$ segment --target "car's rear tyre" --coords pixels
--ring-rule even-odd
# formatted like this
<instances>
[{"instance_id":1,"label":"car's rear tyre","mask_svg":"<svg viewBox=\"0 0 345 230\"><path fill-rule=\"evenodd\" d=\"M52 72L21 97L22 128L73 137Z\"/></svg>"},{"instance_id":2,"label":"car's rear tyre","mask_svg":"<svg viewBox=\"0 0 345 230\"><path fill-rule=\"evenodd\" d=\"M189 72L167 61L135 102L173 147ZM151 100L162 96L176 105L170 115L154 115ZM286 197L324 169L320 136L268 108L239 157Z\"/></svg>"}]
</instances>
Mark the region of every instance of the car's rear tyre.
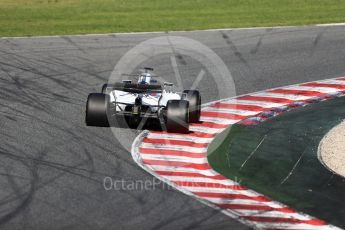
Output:
<instances>
[{"instance_id":1,"label":"car's rear tyre","mask_svg":"<svg viewBox=\"0 0 345 230\"><path fill-rule=\"evenodd\" d=\"M169 100L167 103L166 124L166 128L168 132L181 133L185 133L189 132L189 122L188 124L189 117L188 110L189 106L189 102L185 100Z\"/></svg>"},{"instance_id":2,"label":"car's rear tyre","mask_svg":"<svg viewBox=\"0 0 345 230\"><path fill-rule=\"evenodd\" d=\"M200 121L201 107L201 97L199 91L195 90L184 90L183 93L182 99L185 100L187 100L189 103L189 123L196 123Z\"/></svg>"},{"instance_id":3,"label":"car's rear tyre","mask_svg":"<svg viewBox=\"0 0 345 230\"><path fill-rule=\"evenodd\" d=\"M114 85L112 84L103 84L102 89L101 93L102 92L104 94L108 94L114 89Z\"/></svg>"},{"instance_id":4,"label":"car's rear tyre","mask_svg":"<svg viewBox=\"0 0 345 230\"><path fill-rule=\"evenodd\" d=\"M86 108L85 121L87 126L93 126L108 127L109 125L107 113L109 109L109 95L108 95L101 93L90 93L87 99Z\"/></svg>"}]
</instances>

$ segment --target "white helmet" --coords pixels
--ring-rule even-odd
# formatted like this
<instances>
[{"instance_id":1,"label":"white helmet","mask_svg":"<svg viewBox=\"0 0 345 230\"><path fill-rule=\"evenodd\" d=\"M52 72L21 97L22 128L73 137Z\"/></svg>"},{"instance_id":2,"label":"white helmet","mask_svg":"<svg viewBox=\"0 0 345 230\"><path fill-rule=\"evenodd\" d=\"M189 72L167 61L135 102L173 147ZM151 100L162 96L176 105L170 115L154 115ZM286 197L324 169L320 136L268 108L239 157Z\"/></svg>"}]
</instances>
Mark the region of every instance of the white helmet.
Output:
<instances>
[{"instance_id":1,"label":"white helmet","mask_svg":"<svg viewBox=\"0 0 345 230\"><path fill-rule=\"evenodd\" d=\"M149 73L143 73L139 76L138 83L139 84L150 84L151 78L151 74Z\"/></svg>"}]
</instances>

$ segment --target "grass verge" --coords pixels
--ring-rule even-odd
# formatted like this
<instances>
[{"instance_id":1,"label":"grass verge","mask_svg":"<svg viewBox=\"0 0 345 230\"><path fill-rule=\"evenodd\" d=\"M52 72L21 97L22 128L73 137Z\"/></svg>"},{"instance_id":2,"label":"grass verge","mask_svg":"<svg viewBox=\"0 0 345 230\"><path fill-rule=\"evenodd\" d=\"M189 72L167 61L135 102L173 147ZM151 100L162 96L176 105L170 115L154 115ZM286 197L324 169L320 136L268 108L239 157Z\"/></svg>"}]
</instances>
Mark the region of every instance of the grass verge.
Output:
<instances>
[{"instance_id":1,"label":"grass verge","mask_svg":"<svg viewBox=\"0 0 345 230\"><path fill-rule=\"evenodd\" d=\"M218 28L296 25L304 25L322 23L345 22L345 0L287 0L283 1L269 0L190 0L186 1L168 0L41 0L1 0L0 5L0 36L22 36L100 33L123 32L158 31L187 30Z\"/></svg>"}]
</instances>

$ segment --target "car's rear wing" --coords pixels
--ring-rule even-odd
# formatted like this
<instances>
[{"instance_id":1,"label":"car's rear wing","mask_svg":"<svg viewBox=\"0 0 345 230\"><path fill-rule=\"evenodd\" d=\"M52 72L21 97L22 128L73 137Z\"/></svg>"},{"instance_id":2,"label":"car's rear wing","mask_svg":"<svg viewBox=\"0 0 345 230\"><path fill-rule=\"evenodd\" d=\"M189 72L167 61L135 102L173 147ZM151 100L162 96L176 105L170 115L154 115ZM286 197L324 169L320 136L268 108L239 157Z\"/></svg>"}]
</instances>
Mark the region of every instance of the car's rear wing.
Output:
<instances>
[{"instance_id":1,"label":"car's rear wing","mask_svg":"<svg viewBox=\"0 0 345 230\"><path fill-rule=\"evenodd\" d=\"M115 83L112 88L113 90L117 90L134 93L162 93L162 91L163 89L161 85L144 85L132 83L122 82L124 83Z\"/></svg>"}]
</instances>

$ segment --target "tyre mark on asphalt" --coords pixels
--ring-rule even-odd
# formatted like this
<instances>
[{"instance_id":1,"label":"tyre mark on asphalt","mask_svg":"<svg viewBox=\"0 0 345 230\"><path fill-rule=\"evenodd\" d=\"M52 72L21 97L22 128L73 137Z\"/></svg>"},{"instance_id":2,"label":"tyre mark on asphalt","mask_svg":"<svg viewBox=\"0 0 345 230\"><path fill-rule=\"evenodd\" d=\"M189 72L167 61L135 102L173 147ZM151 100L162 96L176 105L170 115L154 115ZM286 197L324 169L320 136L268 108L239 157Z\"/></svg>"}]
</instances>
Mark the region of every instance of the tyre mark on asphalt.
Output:
<instances>
[{"instance_id":1,"label":"tyre mark on asphalt","mask_svg":"<svg viewBox=\"0 0 345 230\"><path fill-rule=\"evenodd\" d=\"M238 57L238 58L244 65L250 69L252 68L248 65L248 63L244 57L243 56L241 52L237 49L236 45L235 45L227 34L226 32L222 31L220 31L220 32L222 36L222 37L225 41L230 47L233 51L236 57Z\"/></svg>"},{"instance_id":2,"label":"tyre mark on asphalt","mask_svg":"<svg viewBox=\"0 0 345 230\"><path fill-rule=\"evenodd\" d=\"M311 52L310 56L313 56L316 51L320 41L321 41L322 37L327 30L327 27L323 28L320 32L318 32L314 39L311 50Z\"/></svg>"},{"instance_id":3,"label":"tyre mark on asphalt","mask_svg":"<svg viewBox=\"0 0 345 230\"><path fill-rule=\"evenodd\" d=\"M272 29L274 28L269 28L265 30L265 32L260 35L259 36L258 40L254 48L253 47L250 51L251 54L255 54L257 53L259 49L262 44L262 39L263 41L264 36L274 30Z\"/></svg>"}]
</instances>

